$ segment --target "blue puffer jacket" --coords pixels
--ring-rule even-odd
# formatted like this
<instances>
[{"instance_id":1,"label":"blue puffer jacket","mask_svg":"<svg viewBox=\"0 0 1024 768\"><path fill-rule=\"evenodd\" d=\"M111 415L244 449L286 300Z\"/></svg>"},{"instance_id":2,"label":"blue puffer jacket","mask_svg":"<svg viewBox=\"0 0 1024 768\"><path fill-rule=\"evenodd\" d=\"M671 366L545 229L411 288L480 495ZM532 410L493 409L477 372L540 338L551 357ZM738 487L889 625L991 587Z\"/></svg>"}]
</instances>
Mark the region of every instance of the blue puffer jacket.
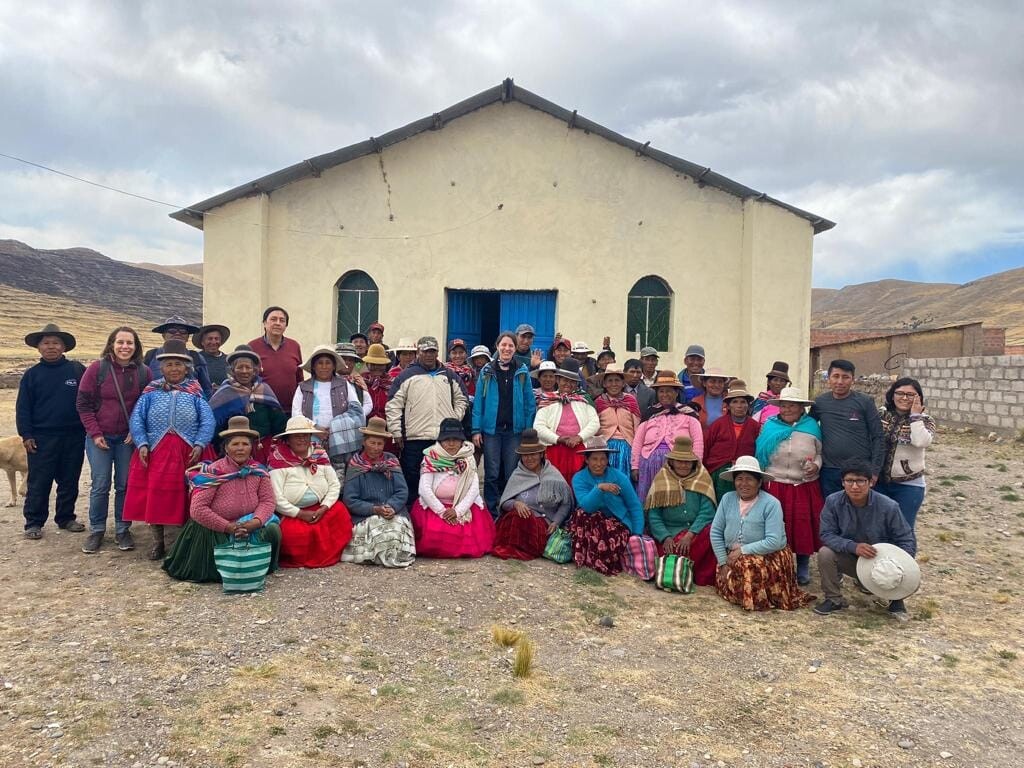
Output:
<instances>
[{"instance_id":1,"label":"blue puffer jacket","mask_svg":"<svg viewBox=\"0 0 1024 768\"><path fill-rule=\"evenodd\" d=\"M492 361L482 368L478 377L473 405L471 430L474 435L480 433L491 435L495 434L500 393L496 375L493 369L496 363ZM512 387L513 399L513 434L519 434L528 428L532 428L536 411L536 403L528 366L522 365L515 370Z\"/></svg>"}]
</instances>

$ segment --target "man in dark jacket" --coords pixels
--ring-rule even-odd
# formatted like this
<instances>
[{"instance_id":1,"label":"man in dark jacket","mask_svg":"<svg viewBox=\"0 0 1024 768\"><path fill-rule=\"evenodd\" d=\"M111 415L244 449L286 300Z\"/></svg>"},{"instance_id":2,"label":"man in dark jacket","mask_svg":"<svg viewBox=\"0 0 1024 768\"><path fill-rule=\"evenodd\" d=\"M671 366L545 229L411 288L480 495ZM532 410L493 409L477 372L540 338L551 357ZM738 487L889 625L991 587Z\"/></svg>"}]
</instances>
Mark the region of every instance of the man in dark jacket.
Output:
<instances>
[{"instance_id":1,"label":"man in dark jacket","mask_svg":"<svg viewBox=\"0 0 1024 768\"><path fill-rule=\"evenodd\" d=\"M171 317L152 329L153 333L161 334L165 342L174 339L185 343L190 334L195 334L200 331L200 327L189 323L180 316L176 315ZM207 401L212 395L213 389L206 360L197 350L187 350L193 362L193 372L203 391L204 397ZM161 378L160 362L156 357L164 351L163 345L147 351L144 357L144 363L150 368L154 380Z\"/></svg>"},{"instance_id":2,"label":"man in dark jacket","mask_svg":"<svg viewBox=\"0 0 1024 768\"><path fill-rule=\"evenodd\" d=\"M864 460L853 459L842 465L841 472L843 490L832 494L826 499L820 518L820 537L823 544L818 553L818 563L824 600L814 608L815 613L827 615L848 607L840 591L841 573L855 577L858 558L873 558L877 555L874 545L888 543L899 547L913 557L916 553L916 539L913 531L907 523L897 502L871 489L873 466ZM892 600L888 611L897 618L906 619L906 611L903 600Z\"/></svg>"},{"instance_id":3,"label":"man in dark jacket","mask_svg":"<svg viewBox=\"0 0 1024 768\"><path fill-rule=\"evenodd\" d=\"M27 334L24 343L39 350L40 361L24 373L19 386L16 405L17 429L27 452L28 464L27 494L24 503L25 537L34 540L42 539L42 528L47 520L50 491L56 480L55 523L63 530L81 533L86 527L77 521L74 510L78 495L78 485L83 464L85 431L77 413L76 402L79 384L85 369L81 363L67 359L64 354L76 346L76 338L53 324L49 324L40 331Z\"/></svg>"},{"instance_id":4,"label":"man in dark jacket","mask_svg":"<svg viewBox=\"0 0 1024 768\"><path fill-rule=\"evenodd\" d=\"M651 410L656 402L655 391L642 382L642 364L640 360L634 358L627 360L624 366L625 385L624 392L634 395L638 403L642 420L646 420L651 415Z\"/></svg>"}]
</instances>

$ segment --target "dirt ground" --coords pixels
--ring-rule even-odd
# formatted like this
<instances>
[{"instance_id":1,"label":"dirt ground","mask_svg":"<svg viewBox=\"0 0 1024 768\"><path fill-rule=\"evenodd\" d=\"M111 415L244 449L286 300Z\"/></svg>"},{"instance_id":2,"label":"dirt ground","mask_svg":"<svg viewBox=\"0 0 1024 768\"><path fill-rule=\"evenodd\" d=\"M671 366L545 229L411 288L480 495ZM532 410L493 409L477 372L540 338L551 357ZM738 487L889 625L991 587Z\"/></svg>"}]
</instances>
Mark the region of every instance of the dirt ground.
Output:
<instances>
[{"instance_id":1,"label":"dirt ground","mask_svg":"<svg viewBox=\"0 0 1024 768\"><path fill-rule=\"evenodd\" d=\"M850 589L851 611L821 618L806 610L749 615L702 587L691 597L664 593L629 576L605 578L548 562L418 561L408 572L349 565L270 578L264 593L227 597L218 586L173 583L139 551L120 553L109 543L98 556L79 553L84 534L66 534L48 525L41 543L23 540L21 507L0 510L0 766L226 766L230 768L373 766L1017 766L1024 743L1024 578L1020 566L1024 552L1023 445L986 443L979 436L943 433L931 451L928 499L918 521L924 586L907 604L914 620L899 626L865 597ZM490 641L495 623L526 632L536 646L534 673L523 681L511 676L510 653ZM13 391L0 391L0 435L13 433ZM78 510L86 518L87 468ZM597 624L606 615L615 621L610 629Z\"/></svg>"}]
</instances>

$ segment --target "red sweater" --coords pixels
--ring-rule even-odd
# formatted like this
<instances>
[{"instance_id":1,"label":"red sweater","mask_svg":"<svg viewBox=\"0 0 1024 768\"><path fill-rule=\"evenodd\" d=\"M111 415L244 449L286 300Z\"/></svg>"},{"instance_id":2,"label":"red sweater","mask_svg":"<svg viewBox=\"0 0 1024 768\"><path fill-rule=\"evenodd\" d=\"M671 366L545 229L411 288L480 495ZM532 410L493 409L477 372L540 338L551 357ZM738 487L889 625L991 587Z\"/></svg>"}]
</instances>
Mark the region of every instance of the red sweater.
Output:
<instances>
[{"instance_id":1,"label":"red sweater","mask_svg":"<svg viewBox=\"0 0 1024 768\"><path fill-rule=\"evenodd\" d=\"M704 463L707 470L713 472L722 467L731 464L740 456L753 456L755 452L755 445L760 429L760 424L749 417L743 423L737 440L732 417L727 414L719 418L705 431L704 444Z\"/></svg>"},{"instance_id":2,"label":"red sweater","mask_svg":"<svg viewBox=\"0 0 1024 768\"><path fill-rule=\"evenodd\" d=\"M300 367L303 361L300 345L295 340L285 337L276 351L267 341L265 336L249 341L249 345L261 360L261 375L270 387L286 412L290 407L295 391L305 377Z\"/></svg>"},{"instance_id":3,"label":"red sweater","mask_svg":"<svg viewBox=\"0 0 1024 768\"><path fill-rule=\"evenodd\" d=\"M97 385L100 371L105 362L98 360L91 364L82 377L78 389L76 405L79 417L89 437L104 436L126 436L129 431L128 421L122 408L115 386L115 377L124 399L125 410L130 415L143 389L153 378L148 367L132 364L125 366L107 361L107 372L102 384Z\"/></svg>"}]
</instances>

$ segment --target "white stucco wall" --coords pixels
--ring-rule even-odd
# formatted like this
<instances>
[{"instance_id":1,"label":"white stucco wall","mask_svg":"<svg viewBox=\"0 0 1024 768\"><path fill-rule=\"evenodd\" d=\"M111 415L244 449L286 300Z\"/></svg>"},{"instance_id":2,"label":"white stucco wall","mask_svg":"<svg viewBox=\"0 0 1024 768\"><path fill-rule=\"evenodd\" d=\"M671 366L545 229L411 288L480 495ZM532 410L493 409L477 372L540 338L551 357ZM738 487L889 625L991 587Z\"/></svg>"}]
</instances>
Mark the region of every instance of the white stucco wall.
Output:
<instances>
[{"instance_id":1,"label":"white stucco wall","mask_svg":"<svg viewBox=\"0 0 1024 768\"><path fill-rule=\"evenodd\" d=\"M388 341L429 333L443 338L446 327L445 289L559 290L556 326L567 336L596 344L607 334L623 361L627 292L636 280L651 273L663 277L674 291L669 348L662 356L662 366L679 369L686 345L697 341L706 347L709 365L722 365L758 389L773 359L789 360L794 381L805 381L810 303L812 228L809 222L769 203L742 200L711 187L702 187L664 165L515 102L495 104L386 149L381 155L363 157L275 191L222 206L205 218L205 321L227 323L238 342L259 334L261 309L268 304L284 305L292 315L289 333L306 348L335 340L335 283L346 272L360 268L372 276L380 288L380 315Z\"/></svg>"}]
</instances>

